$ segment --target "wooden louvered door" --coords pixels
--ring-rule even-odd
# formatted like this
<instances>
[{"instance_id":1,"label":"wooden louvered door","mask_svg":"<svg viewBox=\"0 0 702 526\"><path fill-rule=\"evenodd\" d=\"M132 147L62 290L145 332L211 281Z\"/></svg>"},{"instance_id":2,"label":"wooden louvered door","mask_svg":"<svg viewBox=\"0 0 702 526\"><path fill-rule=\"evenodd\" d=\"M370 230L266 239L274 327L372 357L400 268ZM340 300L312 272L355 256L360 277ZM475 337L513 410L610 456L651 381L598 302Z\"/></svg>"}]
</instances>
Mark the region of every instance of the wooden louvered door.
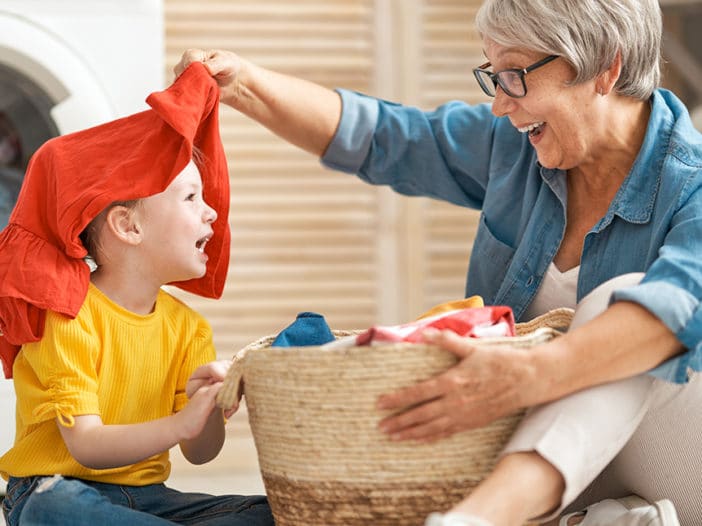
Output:
<instances>
[{"instance_id":1,"label":"wooden louvered door","mask_svg":"<svg viewBox=\"0 0 702 526\"><path fill-rule=\"evenodd\" d=\"M364 328L376 323L399 323L414 318L433 304L461 297L476 215L470 211L428 200L398 196L388 190L364 185L351 176L322 169L317 159L290 146L255 123L225 107L221 111L222 135L229 162L232 192L230 221L233 235L230 271L223 298L215 302L177 292L210 320L220 357L227 357L251 341L284 328L300 310L322 312L333 328ZM187 47L230 49L263 66L309 79L330 87L341 86L429 109L450 99L480 100L469 68L481 62L480 46L471 24L478 0L165 0L166 79L173 79L172 68ZM179 489L218 492L251 492L260 487L255 453L243 410L229 426L224 451L207 468L204 488L200 469L189 466L174 448L172 484Z\"/></svg>"},{"instance_id":2,"label":"wooden louvered door","mask_svg":"<svg viewBox=\"0 0 702 526\"><path fill-rule=\"evenodd\" d=\"M415 317L432 304L461 297L476 214L472 212L422 199L409 199L357 182L354 177L323 169L316 158L293 148L260 126L228 108L222 108L222 135L230 164L232 195L230 220L233 234L230 272L223 298L217 302L186 296L187 301L211 320L219 353L226 357L253 339L283 329L300 310L323 313L334 328L363 328L375 323L398 323ZM478 0L198 0L165 0L167 79L184 49L194 47L230 49L265 67L311 79L329 87L341 86L428 108L455 97L475 100L478 96L469 68L480 61L480 45L471 25Z\"/></svg>"}]
</instances>

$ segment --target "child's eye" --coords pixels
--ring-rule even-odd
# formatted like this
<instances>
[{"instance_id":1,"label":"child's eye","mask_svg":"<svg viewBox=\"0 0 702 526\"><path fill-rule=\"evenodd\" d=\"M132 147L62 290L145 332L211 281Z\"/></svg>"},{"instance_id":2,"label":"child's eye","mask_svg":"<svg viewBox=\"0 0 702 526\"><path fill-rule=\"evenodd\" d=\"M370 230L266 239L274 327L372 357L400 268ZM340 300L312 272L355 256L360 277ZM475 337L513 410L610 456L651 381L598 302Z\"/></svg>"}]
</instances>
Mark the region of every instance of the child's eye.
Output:
<instances>
[{"instance_id":1,"label":"child's eye","mask_svg":"<svg viewBox=\"0 0 702 526\"><path fill-rule=\"evenodd\" d=\"M191 201L195 200L198 194L192 193L187 196L186 200Z\"/></svg>"}]
</instances>

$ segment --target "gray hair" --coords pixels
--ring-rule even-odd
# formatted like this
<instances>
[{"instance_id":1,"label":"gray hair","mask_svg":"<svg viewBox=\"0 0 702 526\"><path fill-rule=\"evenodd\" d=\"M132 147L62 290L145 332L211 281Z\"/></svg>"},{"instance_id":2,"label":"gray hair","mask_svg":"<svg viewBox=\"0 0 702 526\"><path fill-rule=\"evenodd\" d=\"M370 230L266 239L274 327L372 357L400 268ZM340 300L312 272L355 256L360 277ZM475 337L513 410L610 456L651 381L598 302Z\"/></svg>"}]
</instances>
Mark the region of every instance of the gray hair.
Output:
<instances>
[{"instance_id":1,"label":"gray hair","mask_svg":"<svg viewBox=\"0 0 702 526\"><path fill-rule=\"evenodd\" d=\"M621 53L622 68L620 76L615 85L615 91L622 95L644 100L648 99L659 85L661 74L661 49L662 19L658 0L485 0L476 16L476 27L481 34L503 46L525 48L531 50L560 56L572 65L576 73L574 84L593 79L608 68L615 59L617 52Z\"/></svg>"}]
</instances>

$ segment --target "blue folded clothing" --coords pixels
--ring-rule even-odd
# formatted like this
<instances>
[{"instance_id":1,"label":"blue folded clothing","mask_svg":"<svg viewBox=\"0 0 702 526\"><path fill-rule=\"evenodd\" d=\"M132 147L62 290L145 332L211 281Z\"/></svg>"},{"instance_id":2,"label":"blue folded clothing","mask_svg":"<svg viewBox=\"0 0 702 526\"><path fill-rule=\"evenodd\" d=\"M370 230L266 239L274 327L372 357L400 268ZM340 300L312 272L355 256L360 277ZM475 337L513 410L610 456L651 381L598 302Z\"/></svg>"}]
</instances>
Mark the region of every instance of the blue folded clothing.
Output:
<instances>
[{"instance_id":1,"label":"blue folded clothing","mask_svg":"<svg viewBox=\"0 0 702 526\"><path fill-rule=\"evenodd\" d=\"M321 345L336 340L323 316L313 312L300 312L295 321L278 334L270 347L291 347Z\"/></svg>"}]
</instances>

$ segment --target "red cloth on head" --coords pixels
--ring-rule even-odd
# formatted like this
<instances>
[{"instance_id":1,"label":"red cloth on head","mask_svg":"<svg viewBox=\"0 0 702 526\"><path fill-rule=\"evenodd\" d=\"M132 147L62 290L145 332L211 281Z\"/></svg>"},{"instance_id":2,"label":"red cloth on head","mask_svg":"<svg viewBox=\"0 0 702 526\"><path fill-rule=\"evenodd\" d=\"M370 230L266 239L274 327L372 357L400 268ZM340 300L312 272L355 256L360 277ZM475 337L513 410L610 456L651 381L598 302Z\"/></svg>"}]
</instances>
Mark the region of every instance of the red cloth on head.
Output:
<instances>
[{"instance_id":1,"label":"red cloth on head","mask_svg":"<svg viewBox=\"0 0 702 526\"><path fill-rule=\"evenodd\" d=\"M197 162L202 177L204 200L217 212L218 220L213 224L214 234L206 246L208 257L206 274L200 278L173 284L187 291L207 297L221 297L228 269L230 241L228 218L230 196L227 163L219 133L219 88L202 64L195 62L168 89L151 94L146 100L152 109L48 141L32 156L18 199L7 226L0 234L0 353L6 378L11 377L12 364L21 344L42 338L46 310L52 310L72 317L76 316L87 294L90 271L83 259L87 253L79 238L80 233L104 209L114 201L138 199L162 192L192 159L193 145L204 153L202 162Z\"/></svg>"}]
</instances>

